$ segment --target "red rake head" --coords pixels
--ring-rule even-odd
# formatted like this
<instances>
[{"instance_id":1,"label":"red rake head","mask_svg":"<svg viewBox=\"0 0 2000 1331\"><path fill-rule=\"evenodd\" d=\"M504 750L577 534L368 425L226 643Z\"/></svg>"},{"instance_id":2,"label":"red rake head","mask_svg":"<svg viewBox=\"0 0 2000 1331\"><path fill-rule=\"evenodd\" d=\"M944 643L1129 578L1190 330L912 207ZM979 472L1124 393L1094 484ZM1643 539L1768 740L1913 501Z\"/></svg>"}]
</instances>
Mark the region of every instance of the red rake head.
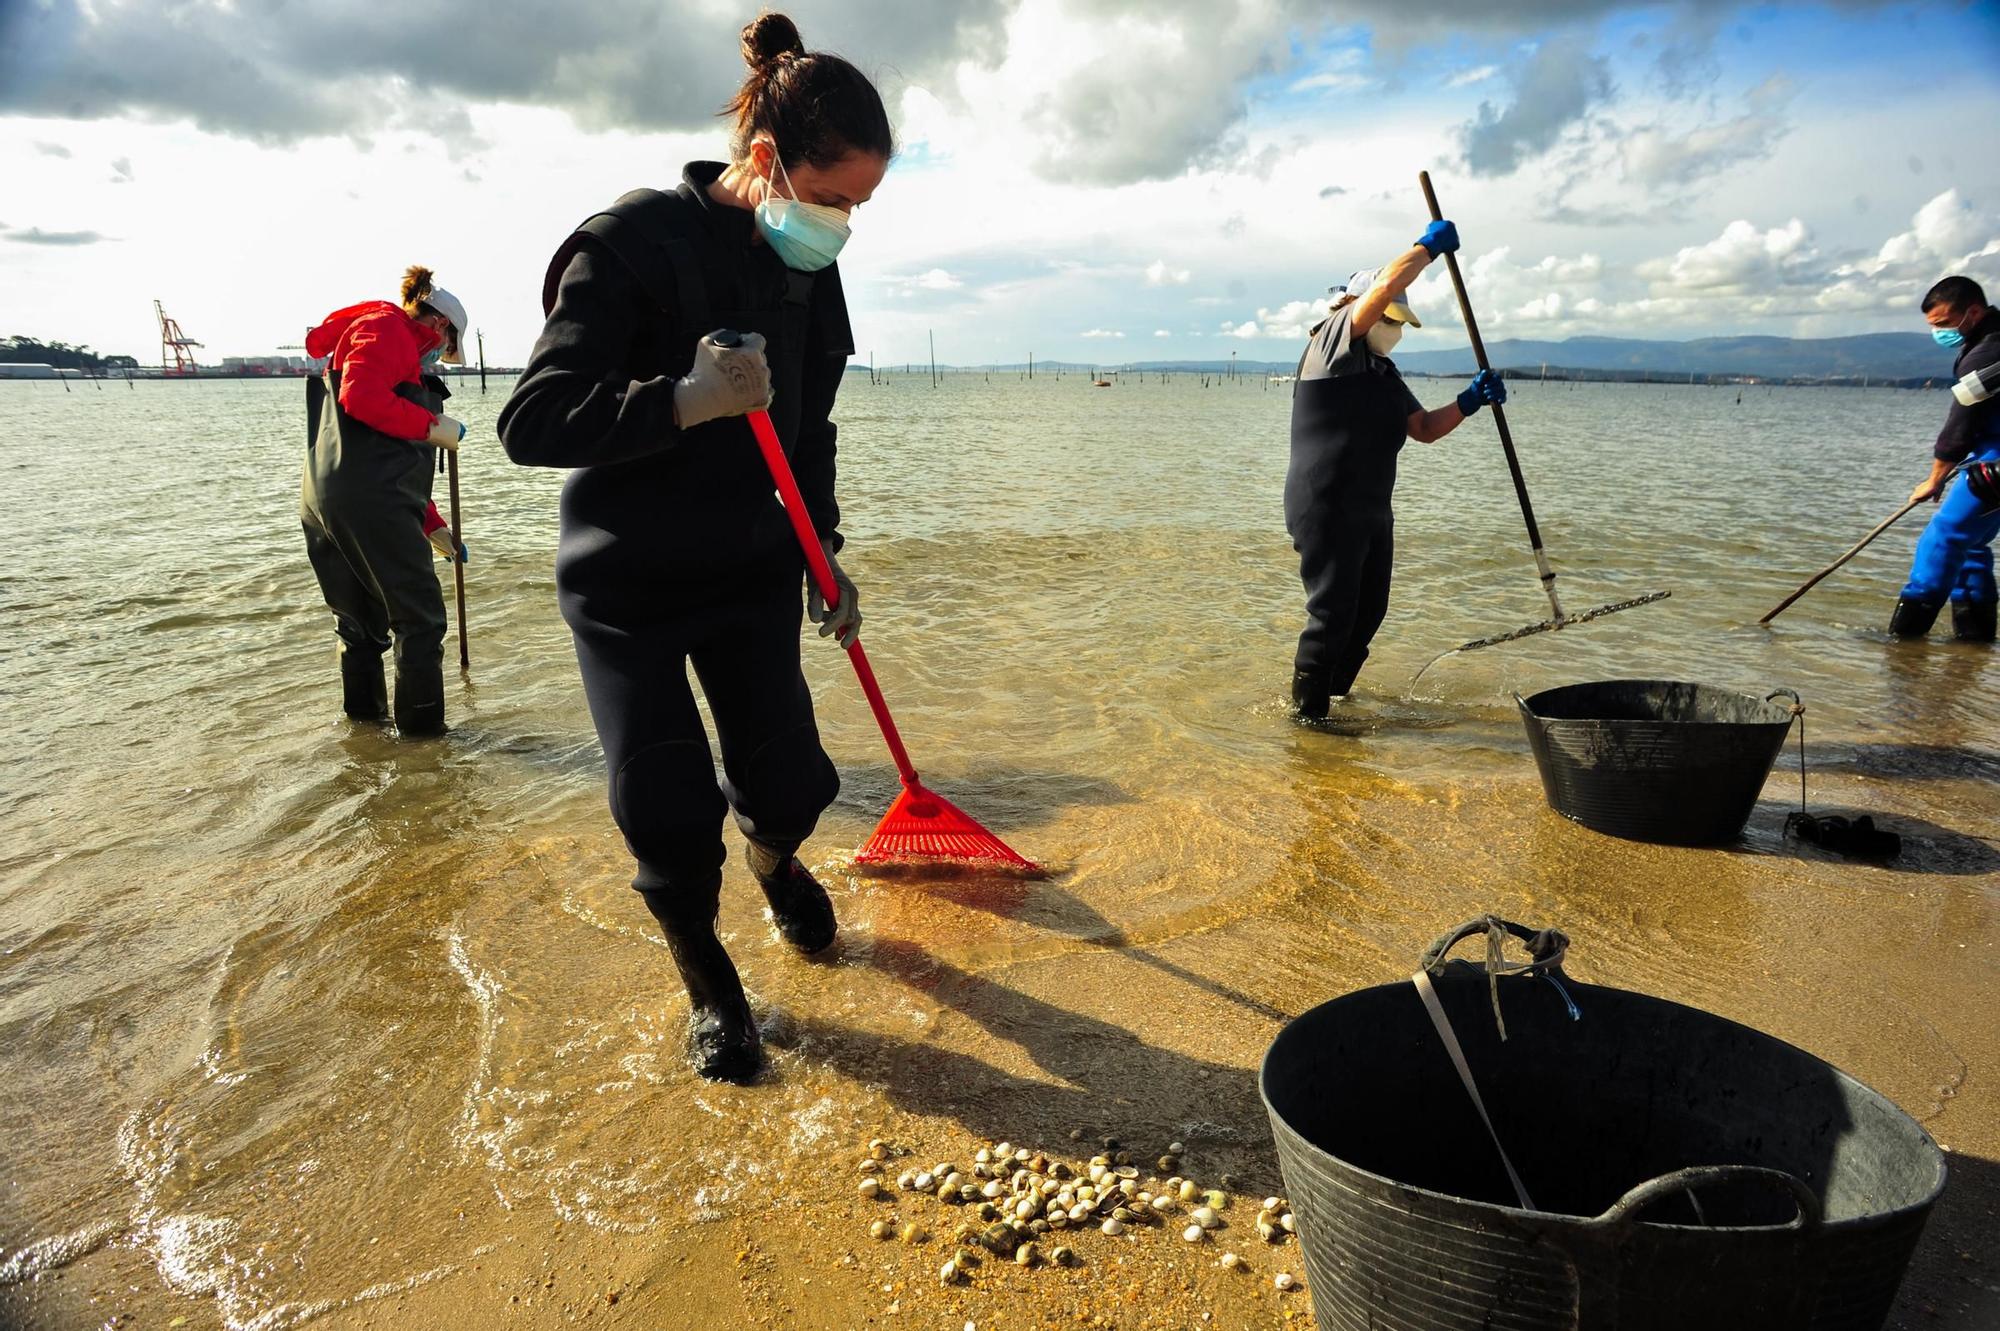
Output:
<instances>
[{"instance_id":1,"label":"red rake head","mask_svg":"<svg viewBox=\"0 0 2000 1331\"><path fill-rule=\"evenodd\" d=\"M909 865L914 862L933 861L1004 868L1019 872L1038 873L1039 867L1016 852L951 803L917 783L906 784L854 861L860 866Z\"/></svg>"}]
</instances>

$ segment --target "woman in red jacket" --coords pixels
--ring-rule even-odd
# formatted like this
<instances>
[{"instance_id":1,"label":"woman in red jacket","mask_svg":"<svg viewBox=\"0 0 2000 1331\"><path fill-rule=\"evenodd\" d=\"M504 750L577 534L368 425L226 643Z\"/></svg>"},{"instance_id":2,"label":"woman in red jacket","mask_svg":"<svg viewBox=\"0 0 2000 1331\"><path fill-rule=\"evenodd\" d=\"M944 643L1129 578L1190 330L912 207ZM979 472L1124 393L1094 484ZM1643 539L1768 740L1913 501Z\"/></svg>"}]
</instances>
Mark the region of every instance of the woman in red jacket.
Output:
<instances>
[{"instance_id":1,"label":"woman in red jacket","mask_svg":"<svg viewBox=\"0 0 2000 1331\"><path fill-rule=\"evenodd\" d=\"M401 283L402 304L372 300L334 312L306 335L308 355L329 358L324 380L309 380L308 446L301 492L301 515L309 557L336 624L345 713L356 720L382 721L390 715L381 656L393 643L396 667L393 718L404 736L434 735L444 731L442 645L446 624L443 596L424 529L438 448L456 449L465 427L441 411L446 392L442 380L425 372L439 361L460 365L467 319L461 302L433 283L431 270L413 265Z\"/></svg>"}]
</instances>

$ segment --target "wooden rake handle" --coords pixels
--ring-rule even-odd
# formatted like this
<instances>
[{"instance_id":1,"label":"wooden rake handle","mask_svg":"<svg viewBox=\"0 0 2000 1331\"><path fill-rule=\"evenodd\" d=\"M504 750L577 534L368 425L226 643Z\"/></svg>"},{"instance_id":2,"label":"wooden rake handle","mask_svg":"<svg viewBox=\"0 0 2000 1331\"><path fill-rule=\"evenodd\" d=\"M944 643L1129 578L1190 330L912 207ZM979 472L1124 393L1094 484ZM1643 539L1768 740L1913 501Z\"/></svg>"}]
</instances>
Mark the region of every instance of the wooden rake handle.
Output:
<instances>
[{"instance_id":1,"label":"wooden rake handle","mask_svg":"<svg viewBox=\"0 0 2000 1331\"><path fill-rule=\"evenodd\" d=\"M1565 619L1555 588L1555 574L1549 562L1503 408L1497 403L1491 409L1536 562L1538 573L1556 619ZM1465 283L1454 253L1445 256L1461 313L1478 366L1484 371L1491 368L1476 322ZM1443 221L1443 214L1427 171L1419 173L1419 181L1433 221Z\"/></svg>"}]
</instances>

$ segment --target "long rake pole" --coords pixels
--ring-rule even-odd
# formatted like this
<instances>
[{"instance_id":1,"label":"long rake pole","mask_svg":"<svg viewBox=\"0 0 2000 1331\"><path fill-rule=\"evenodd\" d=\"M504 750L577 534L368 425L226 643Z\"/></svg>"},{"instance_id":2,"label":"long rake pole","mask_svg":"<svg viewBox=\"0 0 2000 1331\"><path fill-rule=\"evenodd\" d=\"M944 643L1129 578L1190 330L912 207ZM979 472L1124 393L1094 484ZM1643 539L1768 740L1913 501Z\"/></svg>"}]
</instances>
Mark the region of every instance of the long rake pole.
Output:
<instances>
[{"instance_id":1,"label":"long rake pole","mask_svg":"<svg viewBox=\"0 0 2000 1331\"><path fill-rule=\"evenodd\" d=\"M464 564L455 551L452 558L455 583L456 603L456 620L461 672L469 672L469 651L466 615ZM460 505L459 464L456 450L449 450L447 454L449 487L450 524L454 542L463 543Z\"/></svg>"},{"instance_id":2,"label":"long rake pole","mask_svg":"<svg viewBox=\"0 0 2000 1331\"><path fill-rule=\"evenodd\" d=\"M839 602L839 589L767 411L748 412L747 419L787 512L815 585L830 608ZM858 636L846 649L853 668L892 755L903 785L909 789L921 785Z\"/></svg>"},{"instance_id":3,"label":"long rake pole","mask_svg":"<svg viewBox=\"0 0 2000 1331\"><path fill-rule=\"evenodd\" d=\"M1930 496L1912 500L1879 524L1835 560L1801 585L1757 621L1761 625L1768 624L1823 580L1848 562L1902 518L1921 505L1930 501ZM1948 483L1951 476L1956 476L1958 468L1953 470L1940 485Z\"/></svg>"},{"instance_id":4,"label":"long rake pole","mask_svg":"<svg viewBox=\"0 0 2000 1331\"><path fill-rule=\"evenodd\" d=\"M1547 556L1503 408L1496 403L1491 409L1531 544L1541 582L1558 625L1566 619L1557 595L1554 572ZM1445 255L1466 330L1478 365L1482 371L1491 368L1477 326L1467 291L1455 254ZM1427 171L1423 171L1418 178L1433 220L1443 220L1443 215Z\"/></svg>"}]
</instances>

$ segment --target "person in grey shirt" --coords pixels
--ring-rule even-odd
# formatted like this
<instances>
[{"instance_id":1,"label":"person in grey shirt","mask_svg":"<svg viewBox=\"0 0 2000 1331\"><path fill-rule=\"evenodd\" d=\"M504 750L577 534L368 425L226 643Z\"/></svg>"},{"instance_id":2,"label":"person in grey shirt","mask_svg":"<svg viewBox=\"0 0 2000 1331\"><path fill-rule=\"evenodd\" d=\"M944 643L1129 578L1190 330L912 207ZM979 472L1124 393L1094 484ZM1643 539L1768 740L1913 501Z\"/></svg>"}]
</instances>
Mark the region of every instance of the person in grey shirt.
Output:
<instances>
[{"instance_id":1,"label":"person in grey shirt","mask_svg":"<svg viewBox=\"0 0 2000 1331\"><path fill-rule=\"evenodd\" d=\"M1437 255L1457 251L1458 237L1451 221L1432 222L1420 241L1384 269L1359 271L1336 289L1329 315L1312 329L1294 383L1289 465L1284 494L1285 523L1299 557L1308 618L1295 657L1292 697L1300 719L1323 720L1332 697L1347 695L1369 653L1369 644L1386 614L1393 556L1393 515L1391 507L1398 453L1407 438L1430 443L1448 434L1483 405L1504 402L1507 393L1498 373L1482 370L1452 404L1426 412L1388 357L1406 327L1421 327L1404 298L1409 285Z\"/></svg>"}]
</instances>

